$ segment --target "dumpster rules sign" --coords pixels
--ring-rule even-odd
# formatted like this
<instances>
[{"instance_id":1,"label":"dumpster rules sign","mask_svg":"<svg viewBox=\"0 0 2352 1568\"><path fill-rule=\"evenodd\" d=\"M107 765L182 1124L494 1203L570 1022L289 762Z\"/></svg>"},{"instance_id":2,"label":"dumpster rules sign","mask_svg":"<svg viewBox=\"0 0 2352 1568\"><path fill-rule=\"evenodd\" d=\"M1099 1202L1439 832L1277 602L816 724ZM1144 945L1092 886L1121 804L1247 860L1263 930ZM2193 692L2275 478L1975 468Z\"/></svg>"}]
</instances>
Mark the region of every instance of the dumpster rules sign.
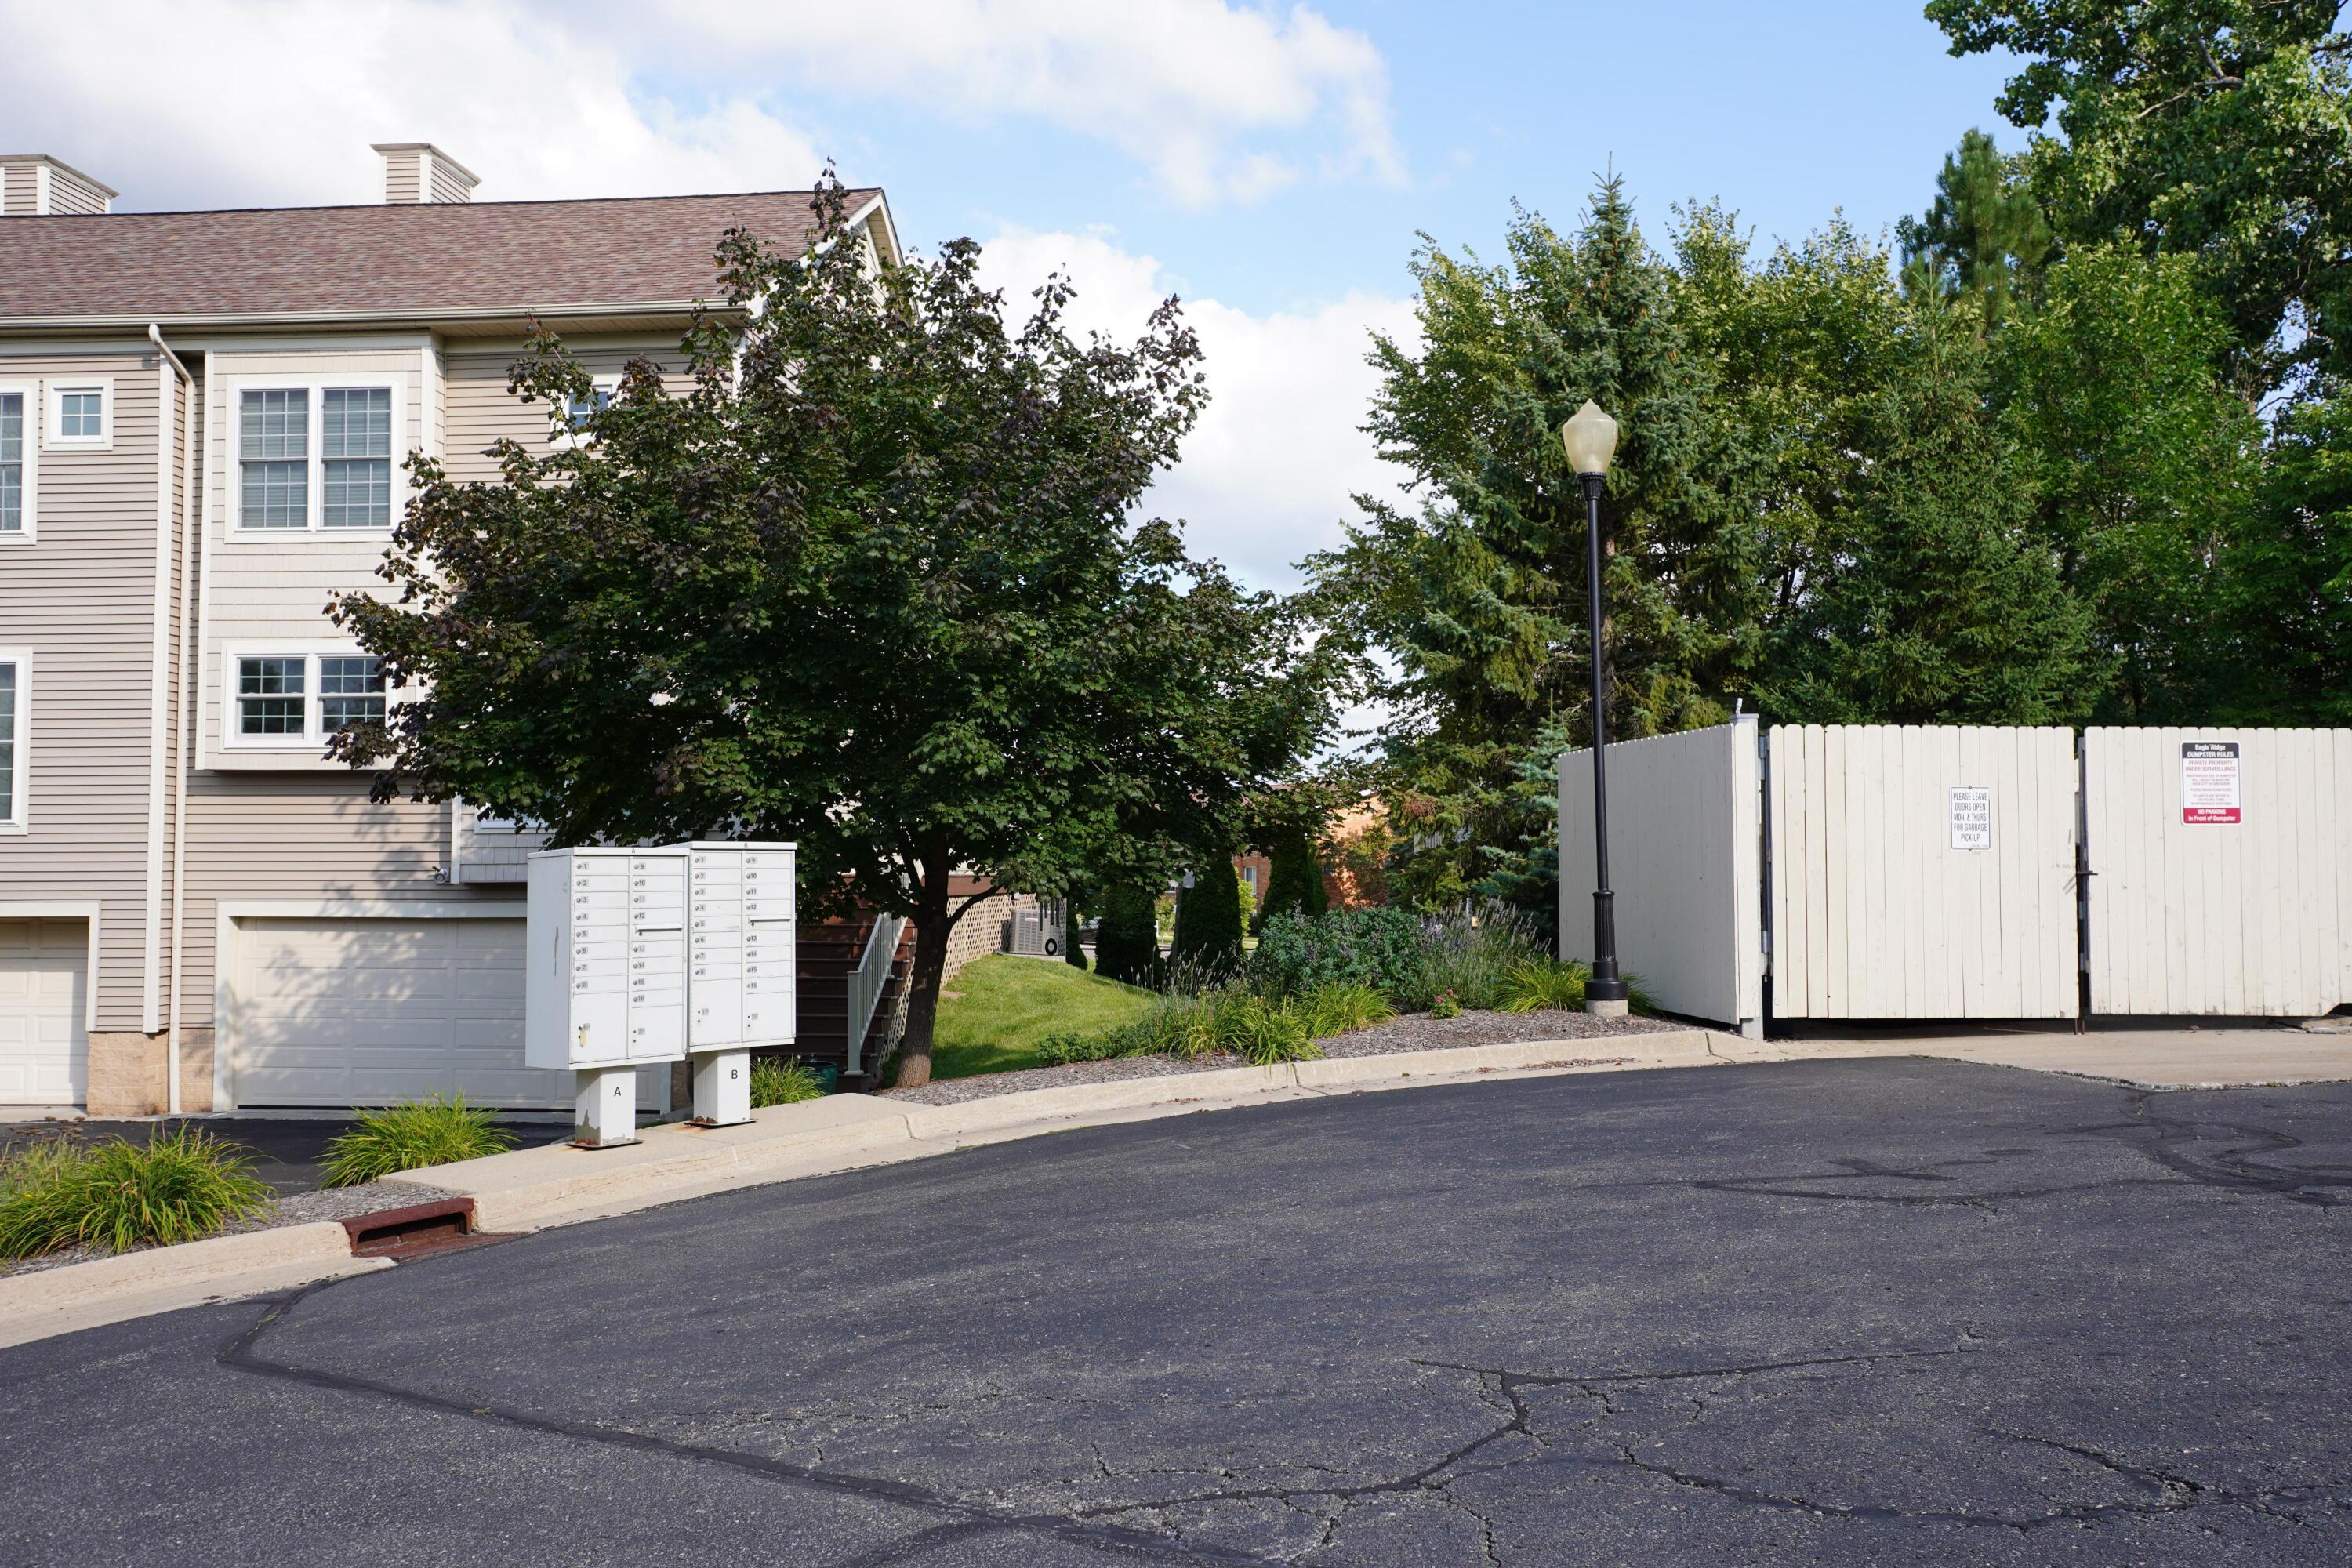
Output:
<instances>
[{"instance_id":1,"label":"dumpster rules sign","mask_svg":"<svg viewBox=\"0 0 2352 1568\"><path fill-rule=\"evenodd\" d=\"M2239 742L2191 742L2181 743L2182 820L2189 825L2235 824L2241 821L2241 758Z\"/></svg>"}]
</instances>

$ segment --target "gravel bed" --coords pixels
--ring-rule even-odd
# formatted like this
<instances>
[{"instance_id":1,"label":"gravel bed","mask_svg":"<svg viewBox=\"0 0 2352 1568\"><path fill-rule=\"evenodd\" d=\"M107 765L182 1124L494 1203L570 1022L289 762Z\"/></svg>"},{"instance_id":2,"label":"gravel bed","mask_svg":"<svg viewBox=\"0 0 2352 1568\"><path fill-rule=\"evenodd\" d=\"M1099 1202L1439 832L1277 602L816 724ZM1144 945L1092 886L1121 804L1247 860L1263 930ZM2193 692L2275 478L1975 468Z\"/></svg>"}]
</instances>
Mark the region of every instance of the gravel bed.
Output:
<instances>
[{"instance_id":1,"label":"gravel bed","mask_svg":"<svg viewBox=\"0 0 2352 1568\"><path fill-rule=\"evenodd\" d=\"M1440 1020L1424 1014L1408 1015L1373 1027L1318 1041L1325 1057L1340 1058L1522 1041L1597 1038L1684 1027L1672 1022L1640 1017L1605 1018L1580 1012L1540 1011L1520 1014L1466 1012L1454 1018ZM883 1096L916 1104L953 1104L1027 1089L1119 1081L1227 1068L1247 1065L1237 1056L1221 1055L1188 1059L1156 1056L1078 1063L934 1081L919 1089L883 1090Z\"/></svg>"},{"instance_id":2,"label":"gravel bed","mask_svg":"<svg viewBox=\"0 0 2352 1568\"><path fill-rule=\"evenodd\" d=\"M254 1220L231 1225L222 1234L233 1235L322 1220L337 1220L457 1195L446 1190L403 1183L378 1182L342 1188L319 1190L276 1198L267 1215ZM0 1278L31 1273L115 1255L95 1247L82 1247L0 1264Z\"/></svg>"}]
</instances>

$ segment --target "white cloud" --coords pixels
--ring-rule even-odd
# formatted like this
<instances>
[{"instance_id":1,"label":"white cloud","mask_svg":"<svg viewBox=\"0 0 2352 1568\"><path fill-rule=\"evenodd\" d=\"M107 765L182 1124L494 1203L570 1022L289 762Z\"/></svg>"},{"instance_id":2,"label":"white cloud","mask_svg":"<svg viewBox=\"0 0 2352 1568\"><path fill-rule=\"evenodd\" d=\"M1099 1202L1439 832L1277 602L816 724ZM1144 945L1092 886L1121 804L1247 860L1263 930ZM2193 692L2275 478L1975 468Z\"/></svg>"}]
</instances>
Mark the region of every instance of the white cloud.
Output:
<instances>
[{"instance_id":1,"label":"white cloud","mask_svg":"<svg viewBox=\"0 0 2352 1568\"><path fill-rule=\"evenodd\" d=\"M1294 564L1308 552L1338 544L1356 492L1394 497L1402 471L1380 460L1363 426L1378 377L1366 360L1374 330L1411 343L1417 332L1410 300L1353 293L1307 312L1257 315L1210 300L1186 300L1184 312L1201 338L1212 400L1174 469L1143 500L1145 512L1185 521L1187 540L1195 553L1215 556L1258 585L1287 588L1298 582ZM1031 289L1052 269L1067 273L1079 291L1069 314L1075 327L1131 340L1151 309L1174 289L1156 258L1124 251L1105 236L1015 231L1001 234L983 247L983 280L1006 291L1008 313L1020 313Z\"/></svg>"},{"instance_id":2,"label":"white cloud","mask_svg":"<svg viewBox=\"0 0 2352 1568\"><path fill-rule=\"evenodd\" d=\"M124 206L366 201L377 191L371 141L432 139L484 175L484 199L793 187L807 183L847 126L814 127L779 91L845 103L887 99L971 123L1034 119L1111 145L1144 167L1160 191L1188 205L1259 199L1305 179L1402 178L1389 118L1385 66L1370 40L1302 5L1283 15L1212 0L1129 5L1089 0L871 0L854 5L753 7L728 0L655 0L607 6L522 0L90 0L72 5L0 0L10 89L0 99L0 143L57 153L124 190Z\"/></svg>"},{"instance_id":3,"label":"white cloud","mask_svg":"<svg viewBox=\"0 0 2352 1568\"><path fill-rule=\"evenodd\" d=\"M362 6L324 0L213 0L206 5L5 5L0 21L10 45L11 102L0 111L0 141L56 153L124 191L124 207L363 202L378 198L380 173L370 142L427 139L446 148L483 178L483 199L772 188L806 184L822 159L807 133L744 98L689 107L632 88L632 58L623 46L540 24L524 13L432 0L385 0Z\"/></svg>"},{"instance_id":4,"label":"white cloud","mask_svg":"<svg viewBox=\"0 0 2352 1568\"><path fill-rule=\"evenodd\" d=\"M1156 0L1149 5L1087 0L867 0L856 5L750 8L730 0L676 0L671 19L698 18L705 37L724 40L730 55L750 65L794 72L803 83L881 92L954 118L1034 117L1110 143L1148 167L1164 192L1187 205L1258 199L1306 178L1402 180L1402 163L1390 124L1385 62L1369 38L1300 4L1285 12L1223 0ZM1254 144L1262 137L1286 143L1279 153Z\"/></svg>"}]
</instances>

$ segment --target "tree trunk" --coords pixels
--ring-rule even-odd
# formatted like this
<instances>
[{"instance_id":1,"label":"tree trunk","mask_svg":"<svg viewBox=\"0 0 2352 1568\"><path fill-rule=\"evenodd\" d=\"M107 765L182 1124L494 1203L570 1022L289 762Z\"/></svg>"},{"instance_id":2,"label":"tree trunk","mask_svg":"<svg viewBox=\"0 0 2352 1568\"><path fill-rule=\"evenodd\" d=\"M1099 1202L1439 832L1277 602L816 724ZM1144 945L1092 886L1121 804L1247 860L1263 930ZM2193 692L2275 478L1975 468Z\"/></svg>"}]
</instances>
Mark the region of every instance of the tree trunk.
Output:
<instances>
[{"instance_id":1,"label":"tree trunk","mask_svg":"<svg viewBox=\"0 0 2352 1568\"><path fill-rule=\"evenodd\" d=\"M913 918L917 935L906 1029L899 1048L896 1087L915 1089L930 1081L935 1024L944 969L945 947L956 918L950 913L947 871L926 869L919 907Z\"/></svg>"}]
</instances>

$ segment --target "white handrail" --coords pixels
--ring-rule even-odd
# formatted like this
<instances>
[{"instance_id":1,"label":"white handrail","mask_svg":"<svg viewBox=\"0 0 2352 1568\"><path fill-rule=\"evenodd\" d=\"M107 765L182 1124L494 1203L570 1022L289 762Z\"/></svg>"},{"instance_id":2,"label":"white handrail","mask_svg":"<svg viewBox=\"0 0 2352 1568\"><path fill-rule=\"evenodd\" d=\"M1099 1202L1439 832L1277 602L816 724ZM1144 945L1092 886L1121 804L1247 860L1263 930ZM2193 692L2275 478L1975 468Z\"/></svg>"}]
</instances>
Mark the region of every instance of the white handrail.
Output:
<instances>
[{"instance_id":1,"label":"white handrail","mask_svg":"<svg viewBox=\"0 0 2352 1568\"><path fill-rule=\"evenodd\" d=\"M853 1077L860 1072L863 1046L875 1014L887 989L906 918L885 913L877 913L857 968L849 975L845 1074Z\"/></svg>"}]
</instances>

